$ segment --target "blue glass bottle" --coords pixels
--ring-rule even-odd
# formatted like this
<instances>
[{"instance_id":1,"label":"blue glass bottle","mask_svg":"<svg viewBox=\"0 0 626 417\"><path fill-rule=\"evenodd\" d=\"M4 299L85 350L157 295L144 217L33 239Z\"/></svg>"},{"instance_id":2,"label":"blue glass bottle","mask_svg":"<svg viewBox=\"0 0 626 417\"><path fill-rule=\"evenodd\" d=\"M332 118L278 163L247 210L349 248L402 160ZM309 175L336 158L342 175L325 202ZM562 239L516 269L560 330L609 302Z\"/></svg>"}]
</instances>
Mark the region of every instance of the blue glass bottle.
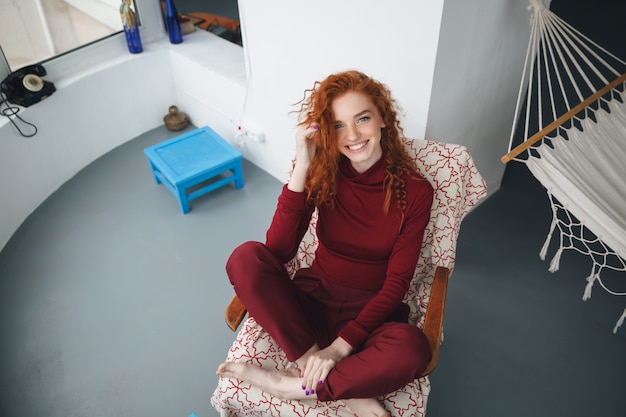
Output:
<instances>
[{"instance_id":1,"label":"blue glass bottle","mask_svg":"<svg viewBox=\"0 0 626 417\"><path fill-rule=\"evenodd\" d=\"M138 25L133 30L126 26L124 26L124 30L129 50L129 52L134 53L139 53L143 51Z\"/></svg>"},{"instance_id":2,"label":"blue glass bottle","mask_svg":"<svg viewBox=\"0 0 626 417\"><path fill-rule=\"evenodd\" d=\"M181 29L177 10L172 0L166 0L165 5L165 22L171 44L178 44L183 41Z\"/></svg>"},{"instance_id":3,"label":"blue glass bottle","mask_svg":"<svg viewBox=\"0 0 626 417\"><path fill-rule=\"evenodd\" d=\"M139 53L143 50L139 32L139 27L135 12L131 9L131 0L123 0L123 1L120 7L120 13L127 43L130 53Z\"/></svg>"}]
</instances>

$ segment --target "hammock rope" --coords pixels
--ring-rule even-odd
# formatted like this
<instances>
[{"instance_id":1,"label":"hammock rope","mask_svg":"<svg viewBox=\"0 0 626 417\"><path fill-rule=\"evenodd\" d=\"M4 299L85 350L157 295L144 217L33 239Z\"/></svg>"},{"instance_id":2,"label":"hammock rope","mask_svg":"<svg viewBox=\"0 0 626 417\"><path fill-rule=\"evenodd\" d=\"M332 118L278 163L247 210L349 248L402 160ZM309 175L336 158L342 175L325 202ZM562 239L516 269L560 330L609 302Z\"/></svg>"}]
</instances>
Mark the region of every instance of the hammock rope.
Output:
<instances>
[{"instance_id":1,"label":"hammock rope","mask_svg":"<svg viewBox=\"0 0 626 417\"><path fill-rule=\"evenodd\" d=\"M548 234L539 255L544 261L556 233L558 246L548 268L552 272L558 271L563 251L573 250L590 257L592 265L582 299L590 299L593 286L597 284L611 295L626 296L626 291L614 290L602 279L602 272L615 271L626 274L626 188L624 181L626 175L626 62L612 54L546 8L542 0L530 0L529 9L533 9L530 20L531 31L507 154L501 158L504 163L512 161L524 163L546 189L553 216ZM513 147L519 125L525 141ZM626 319L626 307L613 330L614 334ZM525 115L523 126L519 121Z\"/></svg>"}]
</instances>

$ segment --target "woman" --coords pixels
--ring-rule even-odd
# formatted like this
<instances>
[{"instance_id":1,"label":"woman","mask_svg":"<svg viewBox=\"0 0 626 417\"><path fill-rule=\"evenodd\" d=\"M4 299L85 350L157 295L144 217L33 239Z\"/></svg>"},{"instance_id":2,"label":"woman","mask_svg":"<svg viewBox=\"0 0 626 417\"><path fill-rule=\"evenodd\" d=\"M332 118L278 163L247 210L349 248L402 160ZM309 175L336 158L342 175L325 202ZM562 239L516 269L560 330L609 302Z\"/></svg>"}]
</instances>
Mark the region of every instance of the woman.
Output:
<instances>
[{"instance_id":1,"label":"woman","mask_svg":"<svg viewBox=\"0 0 626 417\"><path fill-rule=\"evenodd\" d=\"M419 175L401 140L402 131L395 102L386 86L356 70L331 75L308 91L299 108L299 126L296 132L296 154L290 179L283 188L265 243L247 242L235 249L227 264L227 272L237 294L252 316L278 343L297 368L271 372L250 364L225 362L216 370L219 376L244 380L281 399L343 400L358 416L380 416L389 415L375 398L403 387L425 369L431 356L428 342L420 329L407 323L408 308L402 301L412 279L433 199L433 191L428 181ZM291 281L283 265L295 255L315 207L318 211L317 233L319 244L311 267L300 269Z\"/></svg>"}]
</instances>

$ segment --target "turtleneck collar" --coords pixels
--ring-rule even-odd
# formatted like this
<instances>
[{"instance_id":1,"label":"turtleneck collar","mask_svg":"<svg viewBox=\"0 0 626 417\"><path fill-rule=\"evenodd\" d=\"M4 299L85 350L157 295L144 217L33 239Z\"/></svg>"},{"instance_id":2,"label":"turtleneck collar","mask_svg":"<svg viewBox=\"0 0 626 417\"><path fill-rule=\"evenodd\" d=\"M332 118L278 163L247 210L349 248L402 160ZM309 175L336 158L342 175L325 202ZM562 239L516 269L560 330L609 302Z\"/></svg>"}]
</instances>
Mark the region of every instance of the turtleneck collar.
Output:
<instances>
[{"instance_id":1,"label":"turtleneck collar","mask_svg":"<svg viewBox=\"0 0 626 417\"><path fill-rule=\"evenodd\" d=\"M384 178L385 166L384 153L379 160L374 163L370 168L362 173L356 171L348 158L342 155L340 163L340 172L343 177L352 182L363 184L378 184L382 182Z\"/></svg>"}]
</instances>

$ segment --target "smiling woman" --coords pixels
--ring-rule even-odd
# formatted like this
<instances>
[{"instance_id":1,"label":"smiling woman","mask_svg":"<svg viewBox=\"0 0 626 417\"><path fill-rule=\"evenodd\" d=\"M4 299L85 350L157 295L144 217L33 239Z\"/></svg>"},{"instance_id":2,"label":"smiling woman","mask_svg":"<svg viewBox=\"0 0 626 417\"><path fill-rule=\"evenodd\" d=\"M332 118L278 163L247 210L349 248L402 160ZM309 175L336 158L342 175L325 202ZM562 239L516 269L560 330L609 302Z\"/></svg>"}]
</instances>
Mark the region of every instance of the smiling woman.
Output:
<instances>
[{"instance_id":1,"label":"smiling woman","mask_svg":"<svg viewBox=\"0 0 626 417\"><path fill-rule=\"evenodd\" d=\"M122 31L122 26L119 11L120 2L116 0L52 0L48 1L32 0L24 0L17 2L6 0L0 0L0 6L4 12L0 15L0 42L9 66L12 71L27 65L43 61Z\"/></svg>"}]
</instances>

